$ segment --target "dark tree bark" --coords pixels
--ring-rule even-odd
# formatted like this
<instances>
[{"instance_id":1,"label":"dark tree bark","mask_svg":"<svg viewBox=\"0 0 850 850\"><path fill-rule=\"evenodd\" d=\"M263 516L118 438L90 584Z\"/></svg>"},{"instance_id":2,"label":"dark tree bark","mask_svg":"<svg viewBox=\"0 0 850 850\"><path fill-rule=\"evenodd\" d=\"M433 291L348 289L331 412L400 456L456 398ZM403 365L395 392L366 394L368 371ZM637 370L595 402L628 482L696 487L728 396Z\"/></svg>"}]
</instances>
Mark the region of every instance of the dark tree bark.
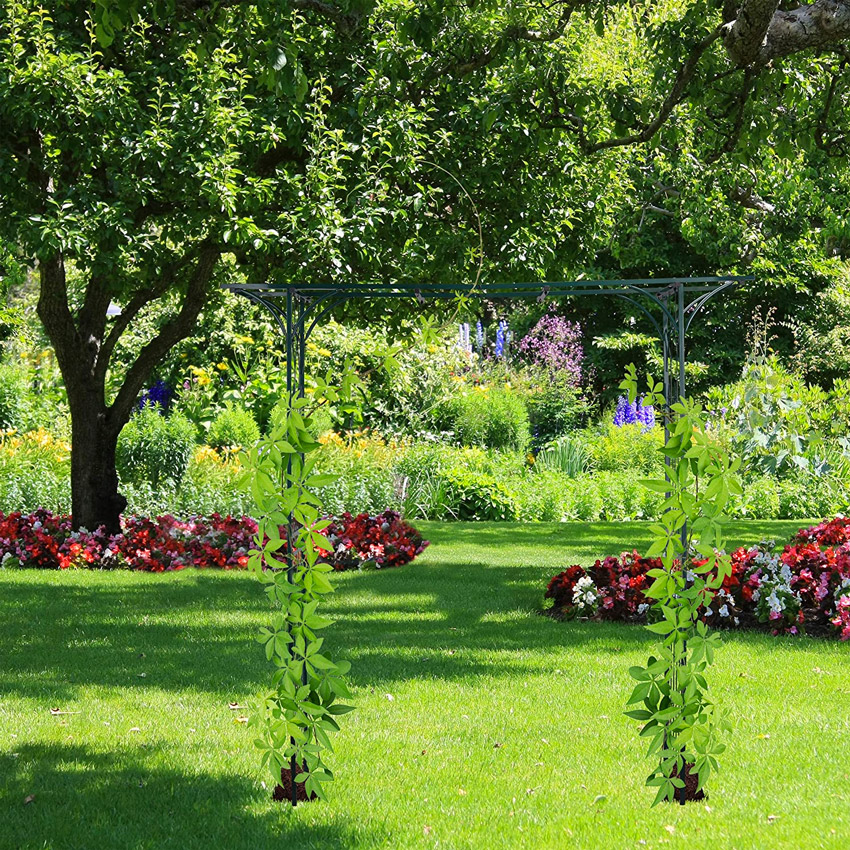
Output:
<instances>
[{"instance_id":1,"label":"dark tree bark","mask_svg":"<svg viewBox=\"0 0 850 850\"><path fill-rule=\"evenodd\" d=\"M107 330L107 311L110 301L106 281L94 277L89 281L83 304L75 318L69 306L63 256L59 252L41 262L38 312L55 352L66 390L71 417L72 445L71 460L72 513L74 527L93 529L103 525L111 534L120 531L120 516L127 504L120 492L115 460L118 437L132 412L139 394L156 366L175 344L189 335L204 304L219 252L211 246L201 246L192 259L192 268L180 309L142 349L127 371L124 381L112 403L107 406L105 386L110 357L121 334L144 307L163 295L172 281L167 278L132 297L111 329Z\"/></svg>"}]
</instances>

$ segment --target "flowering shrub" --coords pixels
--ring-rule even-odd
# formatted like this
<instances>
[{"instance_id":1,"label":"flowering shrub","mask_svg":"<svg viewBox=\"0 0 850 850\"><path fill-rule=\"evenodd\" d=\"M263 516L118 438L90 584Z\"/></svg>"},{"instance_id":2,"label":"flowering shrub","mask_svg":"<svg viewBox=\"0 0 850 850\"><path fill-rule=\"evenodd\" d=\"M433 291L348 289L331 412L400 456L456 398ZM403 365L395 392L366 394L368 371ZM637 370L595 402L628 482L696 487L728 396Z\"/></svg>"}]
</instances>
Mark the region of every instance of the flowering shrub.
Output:
<instances>
[{"instance_id":1,"label":"flowering shrub","mask_svg":"<svg viewBox=\"0 0 850 850\"><path fill-rule=\"evenodd\" d=\"M223 517L218 514L181 520L169 515L154 518L130 516L124 518L120 535L107 535L103 529L74 531L69 515L55 515L44 509L28 515L18 513L0 514L0 561L3 567L54 569L84 568L97 569L129 569L153 572L173 571L188 568L245 569L258 527L250 517ZM322 556L338 571L368 563L378 567L400 566L414 559L428 544L418 532L393 512L386 512L376 517L345 515L330 526L328 537L336 546L335 553L321 552Z\"/></svg>"},{"instance_id":2,"label":"flowering shrub","mask_svg":"<svg viewBox=\"0 0 850 850\"><path fill-rule=\"evenodd\" d=\"M796 634L803 631L828 634L837 631L841 639L850 640L850 518L840 517L800 531L781 550L771 542L737 549L731 555L731 570L709 606L702 608L701 619L709 625L727 627L765 625L775 634ZM636 551L610 556L587 568L575 565L553 577L548 585L545 597L552 600L554 609L563 616L585 616L597 619L644 621L650 605L643 592L648 585L647 572L659 567L659 559L641 557Z\"/></svg>"},{"instance_id":3,"label":"flowering shrub","mask_svg":"<svg viewBox=\"0 0 850 850\"><path fill-rule=\"evenodd\" d=\"M584 353L581 341L582 334L580 325L555 314L549 313L540 318L536 325L520 342L517 349L532 362L544 367L551 373L563 372L569 375L574 386L579 386L582 379L582 368Z\"/></svg>"},{"instance_id":4,"label":"flowering shrub","mask_svg":"<svg viewBox=\"0 0 850 850\"><path fill-rule=\"evenodd\" d=\"M323 531L325 535L336 547L331 560L336 571L370 565L380 568L406 564L422 553L429 544L416 529L401 519L397 512L386 511L375 517L364 513L356 516L346 513Z\"/></svg>"}]
</instances>

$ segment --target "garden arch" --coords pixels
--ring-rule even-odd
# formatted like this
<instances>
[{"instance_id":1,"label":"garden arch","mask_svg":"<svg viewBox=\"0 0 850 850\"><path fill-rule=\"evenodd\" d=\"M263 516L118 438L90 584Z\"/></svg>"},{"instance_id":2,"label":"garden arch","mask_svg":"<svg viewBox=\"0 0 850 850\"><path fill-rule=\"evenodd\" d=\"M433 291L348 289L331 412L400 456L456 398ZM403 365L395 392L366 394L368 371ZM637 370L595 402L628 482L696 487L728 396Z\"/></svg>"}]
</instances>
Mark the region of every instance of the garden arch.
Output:
<instances>
[{"instance_id":1,"label":"garden arch","mask_svg":"<svg viewBox=\"0 0 850 850\"><path fill-rule=\"evenodd\" d=\"M459 297L485 299L544 301L548 299L581 296L614 296L626 301L636 307L649 319L662 345L664 396L669 406L672 400L685 394L686 335L697 315L710 300L742 282L755 280L753 276L704 276L698 277L622 280L597 280L543 283L494 283L467 287L449 284L369 284L347 285L321 284L254 284L232 285L224 287L261 305L273 315L284 342L287 374L287 393L290 398L303 395L305 376L305 347L310 335L317 325L337 307L348 301L390 299L413 299L422 304L430 300L451 300Z\"/></svg>"},{"instance_id":2,"label":"garden arch","mask_svg":"<svg viewBox=\"0 0 850 850\"><path fill-rule=\"evenodd\" d=\"M303 397L305 390L305 345L315 327L338 306L348 301L375 299L416 299L421 305L430 300L450 300L462 297L510 300L544 300L576 296L615 296L637 307L649 320L661 341L663 361L663 394L668 411L673 399L685 395L686 334L697 315L710 300L744 281L753 281L753 276L704 277L577 281L545 283L500 283L466 287L448 284L368 284L354 285L312 284L254 284L230 285L225 288L261 305L272 314L285 344L287 393L290 400ZM297 767L293 756L290 766L290 784L293 806L297 805ZM289 581L293 579L295 569L290 547L285 557ZM306 684L306 665L302 673L302 683ZM293 526L294 516L289 514L289 528ZM664 427L667 434L668 419L665 415Z\"/></svg>"}]
</instances>

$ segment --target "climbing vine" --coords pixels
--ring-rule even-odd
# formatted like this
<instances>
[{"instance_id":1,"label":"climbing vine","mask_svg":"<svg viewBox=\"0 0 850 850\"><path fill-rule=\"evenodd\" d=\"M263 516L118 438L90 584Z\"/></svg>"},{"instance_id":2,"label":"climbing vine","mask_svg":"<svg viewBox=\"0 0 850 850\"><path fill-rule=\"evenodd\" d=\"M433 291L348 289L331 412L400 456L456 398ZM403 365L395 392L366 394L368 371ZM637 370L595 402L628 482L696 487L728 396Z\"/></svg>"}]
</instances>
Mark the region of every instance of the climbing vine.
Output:
<instances>
[{"instance_id":1,"label":"climbing vine","mask_svg":"<svg viewBox=\"0 0 850 850\"><path fill-rule=\"evenodd\" d=\"M653 582L644 594L653 600L648 630L661 639L661 646L650 656L645 666L633 666L628 673L638 682L627 704L644 706L626 711L626 715L644 723L639 735L649 739L648 756L656 762L646 784L658 788L654 803L697 798L711 773L718 770L717 758L725 749L721 734L732 730L727 711L719 708L708 693L707 668L712 664L721 636L710 632L699 613L710 604L731 571L730 557L724 551L725 510L731 496L742 492L737 473L741 460L730 458L711 437L702 406L686 398L670 405L669 436L663 449L668 462L668 478L642 482L650 489L666 495L661 521L650 526L653 540L645 556L660 558L661 566L647 571ZM633 402L637 395L637 379L633 364L621 386ZM661 407L664 403L661 387L650 380L646 403Z\"/></svg>"},{"instance_id":2,"label":"climbing vine","mask_svg":"<svg viewBox=\"0 0 850 850\"><path fill-rule=\"evenodd\" d=\"M257 636L274 668L271 690L264 694L250 722L257 732L255 743L262 753L261 761L278 783L285 771L290 770L292 801L295 805L297 783L302 783L307 797L325 798L324 786L334 778L324 756L333 749L330 735L340 730L336 718L354 709L343 701L352 697L344 679L350 668L348 661L333 661L324 650L324 638L317 634L333 623L318 612L323 597L334 591L329 576L333 568L320 557L334 547L323 533L331 521L322 517L321 504L313 489L331 482L334 476L314 472L317 448L313 418L318 408L328 404L354 412L353 391L358 382L352 371L346 371L338 387L323 379L313 380L308 397L292 397L274 413L271 430L248 454L247 465L251 493L257 509L258 530L248 567L264 585L275 612Z\"/></svg>"}]
</instances>

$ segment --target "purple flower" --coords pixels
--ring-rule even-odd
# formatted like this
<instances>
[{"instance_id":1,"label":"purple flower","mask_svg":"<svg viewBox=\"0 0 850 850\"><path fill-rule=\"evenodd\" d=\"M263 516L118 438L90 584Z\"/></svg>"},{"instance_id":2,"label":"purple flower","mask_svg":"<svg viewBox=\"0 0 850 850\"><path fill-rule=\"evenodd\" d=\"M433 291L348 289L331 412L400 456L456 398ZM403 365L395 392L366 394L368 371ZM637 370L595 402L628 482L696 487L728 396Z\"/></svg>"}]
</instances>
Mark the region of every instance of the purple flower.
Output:
<instances>
[{"instance_id":1,"label":"purple flower","mask_svg":"<svg viewBox=\"0 0 850 850\"><path fill-rule=\"evenodd\" d=\"M551 373L566 372L572 385L577 386L581 383L584 354L581 342L581 326L551 312L542 317L533 328L519 343L519 351L535 364L545 367Z\"/></svg>"},{"instance_id":2,"label":"purple flower","mask_svg":"<svg viewBox=\"0 0 850 850\"><path fill-rule=\"evenodd\" d=\"M643 397L639 402L629 402L625 396L619 396L612 423L617 427L634 424L641 424L645 433L654 427L656 421L654 408L650 405L645 405Z\"/></svg>"},{"instance_id":3,"label":"purple flower","mask_svg":"<svg viewBox=\"0 0 850 850\"><path fill-rule=\"evenodd\" d=\"M620 396L617 401L617 405L614 413L613 422L614 426L621 427L626 424L626 412L629 405L627 400L624 396Z\"/></svg>"},{"instance_id":4,"label":"purple flower","mask_svg":"<svg viewBox=\"0 0 850 850\"><path fill-rule=\"evenodd\" d=\"M656 417L654 407L651 405L645 405L642 397L638 411L638 420L643 426L644 433L652 430L656 423Z\"/></svg>"},{"instance_id":5,"label":"purple flower","mask_svg":"<svg viewBox=\"0 0 850 850\"><path fill-rule=\"evenodd\" d=\"M157 405L160 413L163 415L167 414L174 396L174 392L165 381L161 380L155 383L147 390L143 392L138 405L140 410L147 406Z\"/></svg>"}]
</instances>

